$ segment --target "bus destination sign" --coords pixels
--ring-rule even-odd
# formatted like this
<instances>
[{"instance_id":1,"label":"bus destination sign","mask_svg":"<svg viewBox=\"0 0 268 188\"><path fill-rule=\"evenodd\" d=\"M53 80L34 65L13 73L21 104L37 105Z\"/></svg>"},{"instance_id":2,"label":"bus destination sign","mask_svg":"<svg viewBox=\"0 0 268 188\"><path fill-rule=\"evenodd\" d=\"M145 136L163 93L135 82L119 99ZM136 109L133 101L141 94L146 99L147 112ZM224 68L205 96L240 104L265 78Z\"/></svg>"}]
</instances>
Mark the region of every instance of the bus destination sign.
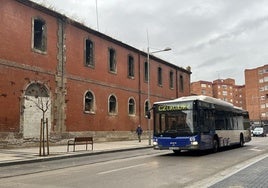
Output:
<instances>
[{"instance_id":1,"label":"bus destination sign","mask_svg":"<svg viewBox=\"0 0 268 188\"><path fill-rule=\"evenodd\" d=\"M165 112L176 111L187 110L191 109L191 103L177 103L173 104L162 104L158 105L157 110L159 112Z\"/></svg>"}]
</instances>

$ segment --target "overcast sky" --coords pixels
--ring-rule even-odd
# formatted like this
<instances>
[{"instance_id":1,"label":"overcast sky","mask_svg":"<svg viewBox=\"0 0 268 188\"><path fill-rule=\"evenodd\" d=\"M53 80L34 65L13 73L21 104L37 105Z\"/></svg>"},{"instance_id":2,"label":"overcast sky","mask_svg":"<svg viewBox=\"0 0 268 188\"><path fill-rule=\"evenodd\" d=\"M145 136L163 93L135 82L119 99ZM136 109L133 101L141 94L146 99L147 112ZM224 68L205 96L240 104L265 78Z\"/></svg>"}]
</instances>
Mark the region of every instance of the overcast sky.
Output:
<instances>
[{"instance_id":1,"label":"overcast sky","mask_svg":"<svg viewBox=\"0 0 268 188\"><path fill-rule=\"evenodd\" d=\"M268 64L268 0L32 0L54 9L55 10L92 28L138 49L146 51L147 45L147 31L148 31L150 51L152 51L169 47L173 50L154 54L154 55L183 68L190 66L192 69L191 81L200 81L198 80L212 81L219 78L224 79L233 77L238 85L244 84L244 70L254 68Z\"/></svg>"}]
</instances>

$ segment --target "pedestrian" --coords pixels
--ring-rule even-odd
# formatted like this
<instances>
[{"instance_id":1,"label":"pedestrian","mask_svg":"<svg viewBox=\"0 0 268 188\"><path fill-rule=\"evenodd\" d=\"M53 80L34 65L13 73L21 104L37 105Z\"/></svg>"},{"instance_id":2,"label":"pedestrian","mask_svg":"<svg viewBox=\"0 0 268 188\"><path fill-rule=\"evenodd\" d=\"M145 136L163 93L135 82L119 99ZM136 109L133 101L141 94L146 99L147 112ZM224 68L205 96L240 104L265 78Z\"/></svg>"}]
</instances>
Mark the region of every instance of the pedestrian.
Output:
<instances>
[{"instance_id":1,"label":"pedestrian","mask_svg":"<svg viewBox=\"0 0 268 188\"><path fill-rule=\"evenodd\" d=\"M141 135L143 131L140 125L139 124L136 130L136 134L137 132L139 142L141 142Z\"/></svg>"}]
</instances>

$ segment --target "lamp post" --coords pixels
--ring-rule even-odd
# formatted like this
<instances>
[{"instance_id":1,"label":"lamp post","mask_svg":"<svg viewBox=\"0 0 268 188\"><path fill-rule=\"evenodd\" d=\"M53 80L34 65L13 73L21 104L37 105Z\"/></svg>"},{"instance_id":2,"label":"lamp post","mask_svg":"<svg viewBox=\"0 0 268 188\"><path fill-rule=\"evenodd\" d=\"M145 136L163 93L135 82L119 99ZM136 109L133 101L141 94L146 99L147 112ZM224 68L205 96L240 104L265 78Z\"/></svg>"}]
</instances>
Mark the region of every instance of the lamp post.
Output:
<instances>
[{"instance_id":1,"label":"lamp post","mask_svg":"<svg viewBox=\"0 0 268 188\"><path fill-rule=\"evenodd\" d=\"M148 42L147 53L147 68L148 84L148 112L147 112L149 115L150 111L150 62L149 64L150 58L150 54L151 52L151 54L165 51L169 51L172 49L168 47L167 47L164 49L150 52L149 43L148 36L147 37ZM150 117L147 116L148 120L148 140L150 146L151 144L151 130L150 121Z\"/></svg>"}]
</instances>

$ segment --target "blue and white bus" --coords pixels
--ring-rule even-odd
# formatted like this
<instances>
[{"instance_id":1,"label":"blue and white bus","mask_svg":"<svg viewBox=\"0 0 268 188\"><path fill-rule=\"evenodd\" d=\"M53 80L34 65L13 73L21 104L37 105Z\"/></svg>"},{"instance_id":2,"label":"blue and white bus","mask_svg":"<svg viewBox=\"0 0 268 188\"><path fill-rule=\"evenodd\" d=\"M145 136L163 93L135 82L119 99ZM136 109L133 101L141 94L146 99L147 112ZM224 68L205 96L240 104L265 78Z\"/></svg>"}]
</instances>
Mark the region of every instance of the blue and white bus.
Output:
<instances>
[{"instance_id":1,"label":"blue and white bus","mask_svg":"<svg viewBox=\"0 0 268 188\"><path fill-rule=\"evenodd\" d=\"M154 103L153 108L154 116L154 124L153 145L154 149L167 150L172 150L176 153L182 150L202 150L213 149L214 153L221 147L238 144L237 145L243 146L245 142L249 142L251 140L250 127L248 112L240 108L234 106L230 103L214 98L206 96L189 96L172 100Z\"/></svg>"}]
</instances>

